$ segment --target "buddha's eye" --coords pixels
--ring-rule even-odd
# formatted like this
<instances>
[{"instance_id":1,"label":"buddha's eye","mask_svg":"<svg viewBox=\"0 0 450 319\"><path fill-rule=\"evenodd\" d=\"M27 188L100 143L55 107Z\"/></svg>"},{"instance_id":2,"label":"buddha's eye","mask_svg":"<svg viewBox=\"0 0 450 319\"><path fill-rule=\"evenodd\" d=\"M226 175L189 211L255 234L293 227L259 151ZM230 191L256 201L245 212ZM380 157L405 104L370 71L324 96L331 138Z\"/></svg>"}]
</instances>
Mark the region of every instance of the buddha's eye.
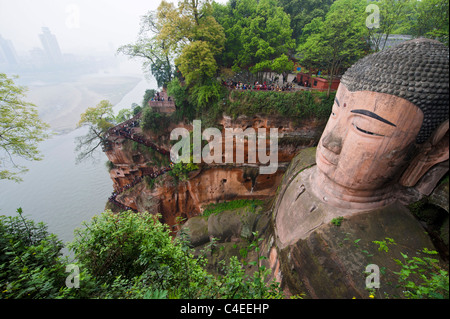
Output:
<instances>
[{"instance_id":1,"label":"buddha's eye","mask_svg":"<svg viewBox=\"0 0 450 319\"><path fill-rule=\"evenodd\" d=\"M380 134L379 134L369 131L363 129L359 127L355 124L353 122L353 126L359 131L365 134L375 136L385 136Z\"/></svg>"}]
</instances>

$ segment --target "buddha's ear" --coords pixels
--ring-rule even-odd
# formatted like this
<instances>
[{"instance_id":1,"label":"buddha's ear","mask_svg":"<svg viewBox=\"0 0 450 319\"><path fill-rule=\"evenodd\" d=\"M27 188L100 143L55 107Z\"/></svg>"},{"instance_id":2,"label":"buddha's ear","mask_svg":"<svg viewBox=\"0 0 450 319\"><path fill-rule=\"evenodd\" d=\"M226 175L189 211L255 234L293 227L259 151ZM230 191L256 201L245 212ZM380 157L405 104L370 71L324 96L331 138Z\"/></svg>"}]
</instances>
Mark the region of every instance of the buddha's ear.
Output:
<instances>
[{"instance_id":1,"label":"buddha's ear","mask_svg":"<svg viewBox=\"0 0 450 319\"><path fill-rule=\"evenodd\" d=\"M407 187L414 187L420 179L422 177L435 165L449 159L449 120L445 120L435 131L428 141L421 146L418 153L405 171L400 179L400 184ZM434 176L433 180L437 179L436 184L442 176ZM443 175L441 171L438 175Z\"/></svg>"}]
</instances>

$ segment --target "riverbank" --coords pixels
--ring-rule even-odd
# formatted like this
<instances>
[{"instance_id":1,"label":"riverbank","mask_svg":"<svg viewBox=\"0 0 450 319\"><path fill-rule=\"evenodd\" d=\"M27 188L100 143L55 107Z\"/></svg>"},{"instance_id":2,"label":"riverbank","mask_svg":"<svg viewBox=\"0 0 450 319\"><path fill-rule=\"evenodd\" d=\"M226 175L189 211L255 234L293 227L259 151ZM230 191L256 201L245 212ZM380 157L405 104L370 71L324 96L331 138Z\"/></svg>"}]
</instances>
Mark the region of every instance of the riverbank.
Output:
<instances>
[{"instance_id":1,"label":"riverbank","mask_svg":"<svg viewBox=\"0 0 450 319\"><path fill-rule=\"evenodd\" d=\"M75 81L65 82L47 85L36 85L30 86L27 95L27 100L38 106L39 114L43 121L49 124L53 130L59 133L66 133L75 129L82 113L89 107L95 106L103 99L109 100L113 105L121 102L122 98L135 88L139 83L143 81L142 77L137 76L103 75L96 74L92 75L86 75L81 77ZM139 103L142 97L134 102Z\"/></svg>"}]
</instances>

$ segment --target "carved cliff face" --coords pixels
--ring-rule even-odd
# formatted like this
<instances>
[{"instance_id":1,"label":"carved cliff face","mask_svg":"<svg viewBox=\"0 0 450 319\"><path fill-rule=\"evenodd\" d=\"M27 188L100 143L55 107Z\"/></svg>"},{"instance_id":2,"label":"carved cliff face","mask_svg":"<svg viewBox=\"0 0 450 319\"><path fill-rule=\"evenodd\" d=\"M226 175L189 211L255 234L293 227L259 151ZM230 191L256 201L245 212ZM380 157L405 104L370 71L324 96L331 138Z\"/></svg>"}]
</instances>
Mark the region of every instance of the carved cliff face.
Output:
<instances>
[{"instance_id":1,"label":"carved cliff face","mask_svg":"<svg viewBox=\"0 0 450 319\"><path fill-rule=\"evenodd\" d=\"M442 143L442 139L448 134L448 47L436 41L427 39L415 39L389 49L367 56L348 69L342 78L330 118L319 142L316 155L317 171L312 177L313 183L313 192L324 201L334 206L358 208L372 208L387 204L395 199L394 191L402 191L398 186L415 187L420 179L429 168L448 159L448 143ZM437 174L433 179L440 180Z\"/></svg>"},{"instance_id":2,"label":"carved cliff face","mask_svg":"<svg viewBox=\"0 0 450 319\"><path fill-rule=\"evenodd\" d=\"M423 119L423 114L421 110L409 101L389 94L365 91L350 92L342 83L337 92L331 115L318 145L316 157L318 171L322 172L331 182L354 191L370 191L380 189L398 176L398 171L403 168L408 154L420 129Z\"/></svg>"}]
</instances>

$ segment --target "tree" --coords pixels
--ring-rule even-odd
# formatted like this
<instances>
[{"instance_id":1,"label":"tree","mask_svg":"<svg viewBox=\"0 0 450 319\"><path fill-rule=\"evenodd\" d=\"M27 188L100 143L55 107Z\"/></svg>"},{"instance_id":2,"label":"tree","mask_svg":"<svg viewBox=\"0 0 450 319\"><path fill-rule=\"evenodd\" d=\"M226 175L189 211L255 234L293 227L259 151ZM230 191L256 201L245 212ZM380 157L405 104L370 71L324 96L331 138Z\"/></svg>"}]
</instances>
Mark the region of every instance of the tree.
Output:
<instances>
[{"instance_id":1,"label":"tree","mask_svg":"<svg viewBox=\"0 0 450 319\"><path fill-rule=\"evenodd\" d=\"M222 26L216 21L212 15L212 8L209 0L183 0L176 8L173 4L162 1L158 9L158 23L161 27L160 33L158 34L157 39L162 42L167 43L166 50L172 52L176 55L175 62L189 86L201 85L216 74L217 70L217 63L216 58L222 51L225 40L225 35Z\"/></svg>"},{"instance_id":2,"label":"tree","mask_svg":"<svg viewBox=\"0 0 450 319\"><path fill-rule=\"evenodd\" d=\"M359 59L368 52L368 45L365 36L366 32L364 11L366 2L363 0L337 0L332 5L324 20L321 18L315 18L310 24L305 27L311 32L304 43L299 45L298 50L301 57L301 62L310 68L322 69L327 71L329 83L327 94L328 97L330 94L332 82L337 73L348 67Z\"/></svg>"},{"instance_id":3,"label":"tree","mask_svg":"<svg viewBox=\"0 0 450 319\"><path fill-rule=\"evenodd\" d=\"M292 37L297 40L303 35L303 30L306 25L310 23L313 19L318 18L324 18L334 0L279 0L280 4L283 8L286 13L290 15L291 19L291 26L293 30Z\"/></svg>"},{"instance_id":4,"label":"tree","mask_svg":"<svg viewBox=\"0 0 450 319\"><path fill-rule=\"evenodd\" d=\"M157 94L156 90L152 89L147 89L144 94L143 100L142 103L142 108L144 108L148 107L148 104L151 99L152 98Z\"/></svg>"},{"instance_id":5,"label":"tree","mask_svg":"<svg viewBox=\"0 0 450 319\"><path fill-rule=\"evenodd\" d=\"M371 28L367 28L370 41L372 43L374 51L376 52L384 49L388 38L393 32L397 28L404 24L407 17L407 11L410 0L382 0L378 1L372 1L377 5L379 9L379 22L378 27Z\"/></svg>"},{"instance_id":6,"label":"tree","mask_svg":"<svg viewBox=\"0 0 450 319\"><path fill-rule=\"evenodd\" d=\"M448 46L449 44L449 3L445 0L423 0L419 1L415 0L411 0L412 13L410 21L410 31L413 36L418 37L422 36L439 40L440 41Z\"/></svg>"},{"instance_id":7,"label":"tree","mask_svg":"<svg viewBox=\"0 0 450 319\"><path fill-rule=\"evenodd\" d=\"M214 76L217 71L217 64L213 54L208 43L204 41L196 41L184 47L181 55L177 60L179 68L185 79L187 85L204 82L205 80Z\"/></svg>"},{"instance_id":8,"label":"tree","mask_svg":"<svg viewBox=\"0 0 450 319\"><path fill-rule=\"evenodd\" d=\"M280 74L286 71L291 71L293 67L293 63L288 60L288 56L295 47L295 41L292 37L292 29L290 25L290 19L289 15L285 13L276 0L243 0L239 1L231 1L226 6L215 4L214 9L214 15L219 22L224 28L226 36L225 48L221 58L219 58L224 68L232 68L235 73L239 73L243 72L247 74L245 81L250 81L251 76L250 71L253 75L263 71L273 71Z\"/></svg>"},{"instance_id":9,"label":"tree","mask_svg":"<svg viewBox=\"0 0 450 319\"><path fill-rule=\"evenodd\" d=\"M138 36L138 40L134 43L121 46L116 52L127 55L131 58L142 58L143 62L142 67L145 73L151 73L155 78L159 87L164 87L172 80L175 71L172 53L167 47L166 41L158 39L156 35L160 32L162 27L156 23L157 19L155 11L149 11L146 15L141 18L140 27L140 31Z\"/></svg>"},{"instance_id":10,"label":"tree","mask_svg":"<svg viewBox=\"0 0 450 319\"><path fill-rule=\"evenodd\" d=\"M78 124L78 128L83 126L88 128L88 132L85 136L77 137L76 139L77 143L76 150L78 153L76 160L79 163L88 158L95 159L95 150L100 146L105 144L107 139L106 137L106 133L110 128L114 126L114 122L115 118L113 112L113 106L108 100L101 100L97 106L88 108L85 112L81 114L81 118Z\"/></svg>"},{"instance_id":11,"label":"tree","mask_svg":"<svg viewBox=\"0 0 450 319\"><path fill-rule=\"evenodd\" d=\"M26 90L24 87L16 86L12 78L8 78L6 74L0 73L0 179L6 179L18 182L22 181L20 175L27 171L26 167L16 163L16 158L21 158L30 161L38 161L43 159L38 149L38 143L44 140L51 135L47 132L49 125L41 121L39 117L36 105L23 100Z\"/></svg>"},{"instance_id":12,"label":"tree","mask_svg":"<svg viewBox=\"0 0 450 319\"><path fill-rule=\"evenodd\" d=\"M133 117L133 110L131 109L121 109L118 113L116 117L115 118L115 122L117 123L121 123L130 119Z\"/></svg>"}]
</instances>

